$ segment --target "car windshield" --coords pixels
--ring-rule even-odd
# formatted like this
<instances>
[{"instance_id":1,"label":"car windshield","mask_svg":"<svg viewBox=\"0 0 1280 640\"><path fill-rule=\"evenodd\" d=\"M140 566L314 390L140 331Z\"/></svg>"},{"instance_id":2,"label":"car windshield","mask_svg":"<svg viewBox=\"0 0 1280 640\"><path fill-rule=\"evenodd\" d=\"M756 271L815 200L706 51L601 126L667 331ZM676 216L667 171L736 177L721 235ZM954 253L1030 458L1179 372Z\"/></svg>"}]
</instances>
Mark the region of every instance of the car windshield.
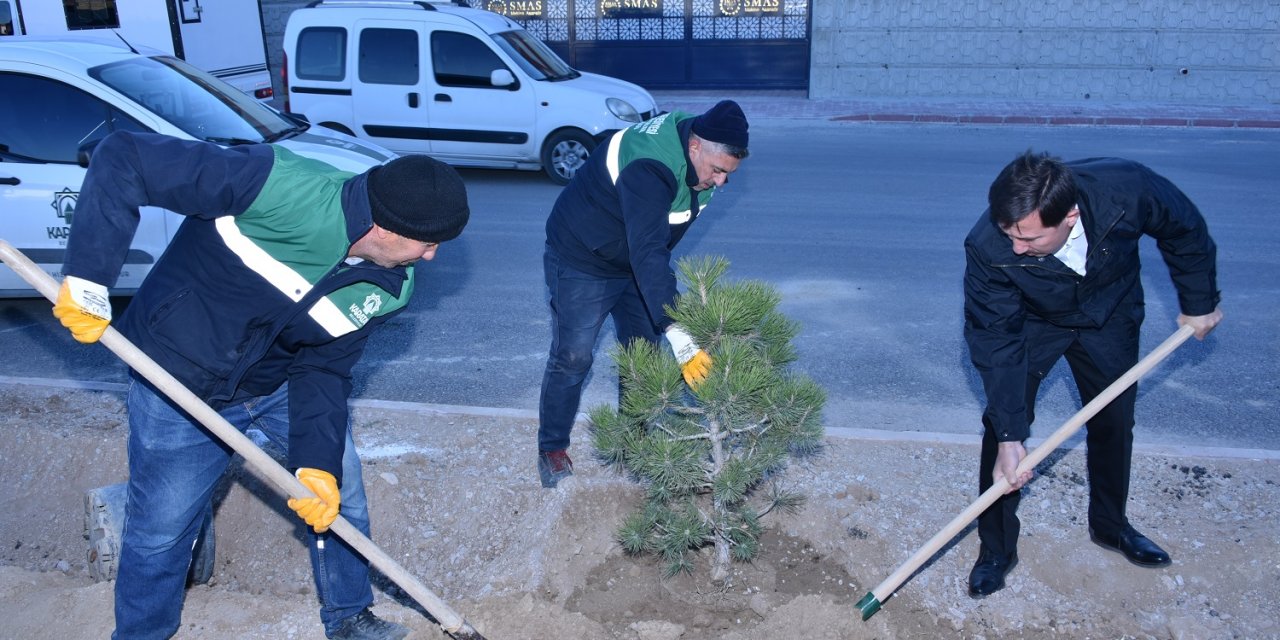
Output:
<instances>
[{"instance_id":1,"label":"car windshield","mask_svg":"<svg viewBox=\"0 0 1280 640\"><path fill-rule=\"evenodd\" d=\"M531 77L536 80L560 81L579 77L580 73L572 68L544 43L522 28L510 31L500 32L491 36L498 46L506 52Z\"/></svg>"},{"instance_id":2,"label":"car windshield","mask_svg":"<svg viewBox=\"0 0 1280 640\"><path fill-rule=\"evenodd\" d=\"M218 79L176 58L165 56L135 58L91 68L88 74L131 99L195 138L225 144L272 142L289 136L301 130L299 124L266 107L249 96Z\"/></svg>"}]
</instances>

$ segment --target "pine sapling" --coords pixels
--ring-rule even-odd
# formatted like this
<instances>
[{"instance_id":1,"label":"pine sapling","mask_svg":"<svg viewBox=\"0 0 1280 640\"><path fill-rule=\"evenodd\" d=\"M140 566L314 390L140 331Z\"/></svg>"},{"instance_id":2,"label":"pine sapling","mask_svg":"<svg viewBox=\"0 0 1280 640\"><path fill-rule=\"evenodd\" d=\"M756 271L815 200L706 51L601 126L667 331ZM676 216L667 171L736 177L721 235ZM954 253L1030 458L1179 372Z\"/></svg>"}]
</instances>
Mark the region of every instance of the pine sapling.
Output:
<instances>
[{"instance_id":1,"label":"pine sapling","mask_svg":"<svg viewBox=\"0 0 1280 640\"><path fill-rule=\"evenodd\" d=\"M793 514L803 503L804 495L784 489L777 481L791 456L811 454L820 447L823 434L820 414L826 393L808 377L787 369L797 356L791 343L798 327L776 310L781 296L763 281L723 281L729 263L722 257L680 259L677 273L686 291L667 312L713 359L710 376L694 390L685 384L671 350L640 340L616 348L613 353L623 391L620 407L599 406L590 413L594 445L601 458L635 477L648 488L645 504L622 524L617 537L628 554L655 553L664 557L666 576L693 571L694 551L714 544L710 577L718 583L729 579L731 561L748 561L758 556L763 517L774 511Z\"/></svg>"}]
</instances>

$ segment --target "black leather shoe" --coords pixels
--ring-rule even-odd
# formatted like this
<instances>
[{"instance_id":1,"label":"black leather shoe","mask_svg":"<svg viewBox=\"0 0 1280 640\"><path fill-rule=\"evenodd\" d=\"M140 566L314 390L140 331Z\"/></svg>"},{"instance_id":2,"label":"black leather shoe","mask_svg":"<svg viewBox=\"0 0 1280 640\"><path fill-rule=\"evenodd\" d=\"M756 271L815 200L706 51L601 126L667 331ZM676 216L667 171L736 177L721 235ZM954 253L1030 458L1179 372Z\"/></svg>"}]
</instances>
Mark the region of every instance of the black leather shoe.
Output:
<instances>
[{"instance_id":1,"label":"black leather shoe","mask_svg":"<svg viewBox=\"0 0 1280 640\"><path fill-rule=\"evenodd\" d=\"M1018 564L1017 554L1015 550L1004 557L982 548L976 563L969 576L969 593L971 597L978 598L985 597L1005 587L1004 577Z\"/></svg>"},{"instance_id":2,"label":"black leather shoe","mask_svg":"<svg viewBox=\"0 0 1280 640\"><path fill-rule=\"evenodd\" d=\"M1091 540L1102 548L1121 553L1132 563L1139 566L1154 568L1168 566L1172 562L1169 554L1148 538L1134 529L1130 526L1126 526L1117 536L1105 536L1095 533L1091 528L1090 533Z\"/></svg>"}]
</instances>

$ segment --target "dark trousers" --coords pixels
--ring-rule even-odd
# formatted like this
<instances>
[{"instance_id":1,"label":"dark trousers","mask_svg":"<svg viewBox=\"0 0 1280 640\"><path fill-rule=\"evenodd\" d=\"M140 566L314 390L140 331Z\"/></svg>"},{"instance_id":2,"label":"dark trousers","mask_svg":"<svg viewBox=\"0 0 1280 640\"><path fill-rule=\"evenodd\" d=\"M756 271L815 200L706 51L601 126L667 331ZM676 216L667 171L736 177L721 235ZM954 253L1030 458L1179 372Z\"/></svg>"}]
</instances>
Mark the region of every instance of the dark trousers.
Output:
<instances>
[{"instance_id":1,"label":"dark trousers","mask_svg":"<svg viewBox=\"0 0 1280 640\"><path fill-rule=\"evenodd\" d=\"M606 317L612 317L618 341L624 344L638 338L657 344L660 337L652 322L633 278L605 278L585 273L567 265L548 247L544 255L544 273L550 297L552 342L542 384L540 399L539 451L566 450L570 444L570 435L579 407L582 391L592 365L594 347Z\"/></svg>"},{"instance_id":2,"label":"dark trousers","mask_svg":"<svg viewBox=\"0 0 1280 640\"><path fill-rule=\"evenodd\" d=\"M1072 330L1037 321L1027 321L1026 330L1029 367L1025 394L1029 421L1034 421L1034 405L1041 382L1060 357L1065 355L1084 405L1088 403L1137 363L1139 317L1136 321L1117 312L1115 319L1099 330ZM1086 423L1086 458L1090 489L1088 513L1088 525L1101 536L1112 536L1127 526L1126 507L1129 487L1135 404L1137 393L1135 384L1117 397ZM1020 528L1016 512L1020 499L1019 491L1001 497L978 517L978 532L983 549L996 554L1006 554L1015 551ZM979 489L984 492L993 485L992 472L997 455L997 443L989 417L983 416L985 431L980 462Z\"/></svg>"}]
</instances>

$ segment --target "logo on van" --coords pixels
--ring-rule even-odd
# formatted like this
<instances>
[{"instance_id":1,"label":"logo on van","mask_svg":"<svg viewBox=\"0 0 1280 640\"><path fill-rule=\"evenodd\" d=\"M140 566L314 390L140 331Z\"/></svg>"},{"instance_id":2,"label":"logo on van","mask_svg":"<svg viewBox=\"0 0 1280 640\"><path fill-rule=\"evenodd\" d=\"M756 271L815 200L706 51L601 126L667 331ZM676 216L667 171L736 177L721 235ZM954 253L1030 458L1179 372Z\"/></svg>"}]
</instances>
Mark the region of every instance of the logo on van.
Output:
<instances>
[{"instance_id":1,"label":"logo on van","mask_svg":"<svg viewBox=\"0 0 1280 640\"><path fill-rule=\"evenodd\" d=\"M78 201L79 192L71 191L68 187L62 190L54 193L54 199L51 205L55 210L57 217L62 218L67 226L71 225L76 205Z\"/></svg>"}]
</instances>

